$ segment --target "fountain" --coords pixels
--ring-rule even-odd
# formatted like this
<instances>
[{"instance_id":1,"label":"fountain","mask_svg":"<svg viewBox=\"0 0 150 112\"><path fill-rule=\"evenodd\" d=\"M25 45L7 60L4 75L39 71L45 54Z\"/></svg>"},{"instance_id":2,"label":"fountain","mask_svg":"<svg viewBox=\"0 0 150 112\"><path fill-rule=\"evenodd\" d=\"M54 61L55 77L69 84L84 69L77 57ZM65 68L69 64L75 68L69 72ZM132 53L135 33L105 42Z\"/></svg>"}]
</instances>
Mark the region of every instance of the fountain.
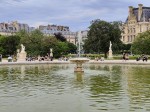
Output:
<instances>
[{"instance_id":1,"label":"fountain","mask_svg":"<svg viewBox=\"0 0 150 112\"><path fill-rule=\"evenodd\" d=\"M78 46L77 44L78 50L78 56L79 57L75 58L69 60L77 65L76 66L74 70L74 72L84 72L83 67L82 69L82 64L86 62L89 62L89 59L81 57L81 37L82 39L81 35L81 31L79 31L78 34Z\"/></svg>"}]
</instances>

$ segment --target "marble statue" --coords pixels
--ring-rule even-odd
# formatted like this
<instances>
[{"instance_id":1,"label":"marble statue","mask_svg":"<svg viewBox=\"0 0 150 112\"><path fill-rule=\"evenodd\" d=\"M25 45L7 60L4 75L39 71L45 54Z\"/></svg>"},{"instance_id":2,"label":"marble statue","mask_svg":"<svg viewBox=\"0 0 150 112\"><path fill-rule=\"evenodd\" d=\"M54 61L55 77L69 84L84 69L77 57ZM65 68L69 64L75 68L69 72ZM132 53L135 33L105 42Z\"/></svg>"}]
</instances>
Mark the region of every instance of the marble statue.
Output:
<instances>
[{"instance_id":1,"label":"marble statue","mask_svg":"<svg viewBox=\"0 0 150 112\"><path fill-rule=\"evenodd\" d=\"M21 46L21 50L18 49L17 52L17 61L26 61L27 52L26 54L25 49L25 47L22 43Z\"/></svg>"},{"instance_id":2,"label":"marble statue","mask_svg":"<svg viewBox=\"0 0 150 112\"><path fill-rule=\"evenodd\" d=\"M21 52L25 52L25 47L22 43L21 46Z\"/></svg>"},{"instance_id":3,"label":"marble statue","mask_svg":"<svg viewBox=\"0 0 150 112\"><path fill-rule=\"evenodd\" d=\"M112 50L112 44L110 40L110 43L109 50Z\"/></svg>"},{"instance_id":4,"label":"marble statue","mask_svg":"<svg viewBox=\"0 0 150 112\"><path fill-rule=\"evenodd\" d=\"M110 40L110 44L108 54L108 58L113 58L112 51L112 44Z\"/></svg>"},{"instance_id":5,"label":"marble statue","mask_svg":"<svg viewBox=\"0 0 150 112\"><path fill-rule=\"evenodd\" d=\"M53 50L54 49L50 48L50 57L53 57Z\"/></svg>"}]
</instances>

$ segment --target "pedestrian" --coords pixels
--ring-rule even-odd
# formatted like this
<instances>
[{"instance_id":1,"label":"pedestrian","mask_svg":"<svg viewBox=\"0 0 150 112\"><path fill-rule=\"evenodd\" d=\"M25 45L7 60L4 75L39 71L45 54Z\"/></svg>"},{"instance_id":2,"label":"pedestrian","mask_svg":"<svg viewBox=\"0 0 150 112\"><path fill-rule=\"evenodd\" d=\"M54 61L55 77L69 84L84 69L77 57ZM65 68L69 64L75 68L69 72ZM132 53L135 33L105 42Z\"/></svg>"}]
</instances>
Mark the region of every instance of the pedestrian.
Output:
<instances>
[{"instance_id":1,"label":"pedestrian","mask_svg":"<svg viewBox=\"0 0 150 112\"><path fill-rule=\"evenodd\" d=\"M125 53L123 53L123 60L126 60Z\"/></svg>"}]
</instances>

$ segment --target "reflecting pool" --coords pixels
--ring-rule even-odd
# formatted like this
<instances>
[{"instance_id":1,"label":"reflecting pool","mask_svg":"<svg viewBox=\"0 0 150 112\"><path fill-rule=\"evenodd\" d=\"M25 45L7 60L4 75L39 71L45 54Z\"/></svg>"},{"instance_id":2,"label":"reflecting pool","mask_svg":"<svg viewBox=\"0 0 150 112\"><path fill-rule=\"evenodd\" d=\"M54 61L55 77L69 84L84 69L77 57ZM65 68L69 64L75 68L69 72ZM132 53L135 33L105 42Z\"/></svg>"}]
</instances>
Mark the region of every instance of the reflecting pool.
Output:
<instances>
[{"instance_id":1,"label":"reflecting pool","mask_svg":"<svg viewBox=\"0 0 150 112\"><path fill-rule=\"evenodd\" d=\"M63 64L59 65L44 64L40 65L20 65L0 66L0 112L127 112L131 111L140 112L150 112L150 65L122 65L88 64L84 65L85 73L81 74L74 73L75 64Z\"/></svg>"}]
</instances>

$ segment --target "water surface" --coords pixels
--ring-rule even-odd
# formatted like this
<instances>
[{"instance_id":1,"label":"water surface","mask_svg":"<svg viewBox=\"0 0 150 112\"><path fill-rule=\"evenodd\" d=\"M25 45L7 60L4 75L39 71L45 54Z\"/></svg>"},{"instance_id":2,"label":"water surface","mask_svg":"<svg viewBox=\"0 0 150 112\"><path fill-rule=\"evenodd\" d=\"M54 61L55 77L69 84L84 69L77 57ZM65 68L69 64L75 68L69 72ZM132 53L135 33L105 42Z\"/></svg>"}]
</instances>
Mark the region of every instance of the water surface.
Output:
<instances>
[{"instance_id":1,"label":"water surface","mask_svg":"<svg viewBox=\"0 0 150 112\"><path fill-rule=\"evenodd\" d=\"M150 66L146 65L145 66L139 65L108 65L90 64L84 65L85 73L81 74L74 73L74 66L76 66L72 64L54 65L46 64L44 65L22 65L0 66L0 112L131 112L149 112L150 110Z\"/></svg>"}]
</instances>

